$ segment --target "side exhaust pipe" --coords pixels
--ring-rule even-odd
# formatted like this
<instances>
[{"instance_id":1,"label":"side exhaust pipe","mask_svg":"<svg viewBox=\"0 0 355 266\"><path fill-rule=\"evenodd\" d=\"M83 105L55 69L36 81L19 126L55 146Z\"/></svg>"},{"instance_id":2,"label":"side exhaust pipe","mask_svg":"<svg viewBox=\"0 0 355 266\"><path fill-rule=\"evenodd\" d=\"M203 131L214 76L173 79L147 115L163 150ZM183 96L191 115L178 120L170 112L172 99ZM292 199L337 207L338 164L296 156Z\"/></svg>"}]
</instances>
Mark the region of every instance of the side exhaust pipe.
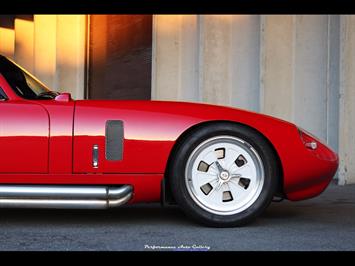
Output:
<instances>
[{"instance_id":1,"label":"side exhaust pipe","mask_svg":"<svg viewBox=\"0 0 355 266\"><path fill-rule=\"evenodd\" d=\"M104 209L118 207L128 202L132 198L133 188L129 185L124 185L112 187L98 186L78 186L46 185L0 185L0 208L43 208L66 209Z\"/></svg>"}]
</instances>

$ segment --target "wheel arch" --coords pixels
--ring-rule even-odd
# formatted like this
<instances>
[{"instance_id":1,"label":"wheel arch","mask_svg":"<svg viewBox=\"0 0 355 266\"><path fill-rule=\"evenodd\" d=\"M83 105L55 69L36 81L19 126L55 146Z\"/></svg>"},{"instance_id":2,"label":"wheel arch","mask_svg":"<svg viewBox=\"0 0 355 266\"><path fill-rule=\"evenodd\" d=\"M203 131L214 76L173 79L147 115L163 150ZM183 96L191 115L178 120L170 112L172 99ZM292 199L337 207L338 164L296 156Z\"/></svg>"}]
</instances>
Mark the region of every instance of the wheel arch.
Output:
<instances>
[{"instance_id":1,"label":"wheel arch","mask_svg":"<svg viewBox=\"0 0 355 266\"><path fill-rule=\"evenodd\" d=\"M228 123L241 126L246 127L254 131L258 134L263 137L265 141L269 144L274 153L275 157L277 161L277 171L278 185L276 193L277 196L284 198L283 185L283 173L281 160L278 153L276 149L272 143L263 133L256 129L246 124L234 121L228 120L210 120L199 123L195 124L184 131L180 135L176 140L171 151L169 155L164 173L164 177L162 181L161 188L161 201L162 205L176 204L175 200L172 194L169 179L170 172L171 167L170 167L173 162L176 151L179 146L191 133L204 127L213 124L224 123Z\"/></svg>"}]
</instances>

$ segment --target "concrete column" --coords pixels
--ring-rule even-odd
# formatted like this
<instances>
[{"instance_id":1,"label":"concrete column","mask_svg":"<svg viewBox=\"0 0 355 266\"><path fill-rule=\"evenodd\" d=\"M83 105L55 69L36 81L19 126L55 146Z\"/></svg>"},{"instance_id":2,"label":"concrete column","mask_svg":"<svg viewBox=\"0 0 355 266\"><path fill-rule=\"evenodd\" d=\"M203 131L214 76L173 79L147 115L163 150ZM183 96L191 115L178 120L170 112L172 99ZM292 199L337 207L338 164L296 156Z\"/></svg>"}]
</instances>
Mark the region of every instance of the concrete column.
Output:
<instances>
[{"instance_id":1,"label":"concrete column","mask_svg":"<svg viewBox=\"0 0 355 266\"><path fill-rule=\"evenodd\" d=\"M56 68L56 78L55 82L57 90L64 92L70 92L75 99L81 99L84 97L85 71L86 43L86 15L57 15L57 34Z\"/></svg>"},{"instance_id":2,"label":"concrete column","mask_svg":"<svg viewBox=\"0 0 355 266\"><path fill-rule=\"evenodd\" d=\"M297 124L314 134L326 142L327 138L327 77L328 71L327 67L328 57L328 16L307 16L295 16L294 62L293 71L294 75L293 79L294 83L293 100L293 121Z\"/></svg>"},{"instance_id":3,"label":"concrete column","mask_svg":"<svg viewBox=\"0 0 355 266\"><path fill-rule=\"evenodd\" d=\"M180 34L181 42L181 49L180 62L181 66L180 77L181 83L180 91L178 99L186 101L199 101L201 96L200 97L199 84L199 39L200 21L199 16L195 15L184 15L181 19L181 30Z\"/></svg>"},{"instance_id":4,"label":"concrete column","mask_svg":"<svg viewBox=\"0 0 355 266\"><path fill-rule=\"evenodd\" d=\"M180 33L181 15L157 15L153 17L153 48L152 71L152 99L170 100L174 100L178 99L180 83L179 77L180 65L180 45L181 47Z\"/></svg>"},{"instance_id":5,"label":"concrete column","mask_svg":"<svg viewBox=\"0 0 355 266\"><path fill-rule=\"evenodd\" d=\"M341 46L340 63L340 107L339 114L340 118L339 125L339 155L340 159L339 178L339 184L355 183L355 133L355 88L355 49L354 51L355 43L355 16L349 15L343 16L341 16L341 37L340 41Z\"/></svg>"},{"instance_id":6,"label":"concrete column","mask_svg":"<svg viewBox=\"0 0 355 266\"><path fill-rule=\"evenodd\" d=\"M232 59L230 54L232 48L231 33L233 16L225 15L207 15L203 17L203 29L201 41L201 47L202 51L201 53L203 62L200 66L200 71L202 71L201 81L202 93L202 101L217 104L231 105L232 83Z\"/></svg>"},{"instance_id":7,"label":"concrete column","mask_svg":"<svg viewBox=\"0 0 355 266\"><path fill-rule=\"evenodd\" d=\"M33 54L34 48L33 50L34 36L34 22L20 19L15 19L15 61L26 69L33 74L34 67L33 69Z\"/></svg>"},{"instance_id":8,"label":"concrete column","mask_svg":"<svg viewBox=\"0 0 355 266\"><path fill-rule=\"evenodd\" d=\"M55 82L56 66L56 27L57 15L35 15L34 18L34 73L41 81L54 90L56 90L54 80Z\"/></svg>"},{"instance_id":9,"label":"concrete column","mask_svg":"<svg viewBox=\"0 0 355 266\"><path fill-rule=\"evenodd\" d=\"M262 16L261 21L261 88L260 107L261 112L288 120L292 120L292 110L293 82L294 44L295 22L295 17L288 15L283 16L279 15Z\"/></svg>"},{"instance_id":10,"label":"concrete column","mask_svg":"<svg viewBox=\"0 0 355 266\"><path fill-rule=\"evenodd\" d=\"M237 15L232 17L232 30L231 32L232 41L231 59L232 71L231 80L232 78L231 104L234 106L254 111L259 111L260 77L260 16L254 15Z\"/></svg>"},{"instance_id":11,"label":"concrete column","mask_svg":"<svg viewBox=\"0 0 355 266\"><path fill-rule=\"evenodd\" d=\"M340 15L330 15L328 22L328 54L327 73L328 71L327 80L327 142L334 150L338 151L339 127L339 97L340 75L340 59L339 61L340 53Z\"/></svg>"},{"instance_id":12,"label":"concrete column","mask_svg":"<svg viewBox=\"0 0 355 266\"><path fill-rule=\"evenodd\" d=\"M13 29L4 28L0 27L0 54L1 54L8 57L12 59L14 58L15 40L15 33Z\"/></svg>"},{"instance_id":13,"label":"concrete column","mask_svg":"<svg viewBox=\"0 0 355 266\"><path fill-rule=\"evenodd\" d=\"M198 54L197 50L198 44L198 17L194 15L157 15L153 17L153 54L152 77L152 99L197 101L199 97L198 88Z\"/></svg>"}]
</instances>

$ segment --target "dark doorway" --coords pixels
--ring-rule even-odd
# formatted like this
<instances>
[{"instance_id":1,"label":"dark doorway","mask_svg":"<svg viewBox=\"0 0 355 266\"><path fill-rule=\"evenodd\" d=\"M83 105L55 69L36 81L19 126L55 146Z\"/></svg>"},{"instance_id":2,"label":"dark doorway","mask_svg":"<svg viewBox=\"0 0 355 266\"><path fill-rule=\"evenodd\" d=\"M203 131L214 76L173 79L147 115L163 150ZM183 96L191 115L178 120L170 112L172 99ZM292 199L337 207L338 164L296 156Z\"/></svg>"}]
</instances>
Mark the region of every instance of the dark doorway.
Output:
<instances>
[{"instance_id":1,"label":"dark doorway","mask_svg":"<svg viewBox=\"0 0 355 266\"><path fill-rule=\"evenodd\" d=\"M92 99L151 99L151 74L152 52L152 15L90 15L89 40L88 81L87 98Z\"/></svg>"}]
</instances>

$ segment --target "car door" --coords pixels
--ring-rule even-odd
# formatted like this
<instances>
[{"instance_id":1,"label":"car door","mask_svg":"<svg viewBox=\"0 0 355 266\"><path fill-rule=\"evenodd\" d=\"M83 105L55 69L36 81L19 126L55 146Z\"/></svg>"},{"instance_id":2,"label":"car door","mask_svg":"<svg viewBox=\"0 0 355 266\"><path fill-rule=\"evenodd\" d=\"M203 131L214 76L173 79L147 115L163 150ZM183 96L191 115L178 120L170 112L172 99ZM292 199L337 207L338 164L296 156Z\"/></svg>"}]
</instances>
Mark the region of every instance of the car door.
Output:
<instances>
[{"instance_id":1,"label":"car door","mask_svg":"<svg viewBox=\"0 0 355 266\"><path fill-rule=\"evenodd\" d=\"M45 109L41 106L29 101L13 100L2 98L0 101L0 173L14 174L19 173L29 174L34 173L48 173L49 122L49 118Z\"/></svg>"}]
</instances>

